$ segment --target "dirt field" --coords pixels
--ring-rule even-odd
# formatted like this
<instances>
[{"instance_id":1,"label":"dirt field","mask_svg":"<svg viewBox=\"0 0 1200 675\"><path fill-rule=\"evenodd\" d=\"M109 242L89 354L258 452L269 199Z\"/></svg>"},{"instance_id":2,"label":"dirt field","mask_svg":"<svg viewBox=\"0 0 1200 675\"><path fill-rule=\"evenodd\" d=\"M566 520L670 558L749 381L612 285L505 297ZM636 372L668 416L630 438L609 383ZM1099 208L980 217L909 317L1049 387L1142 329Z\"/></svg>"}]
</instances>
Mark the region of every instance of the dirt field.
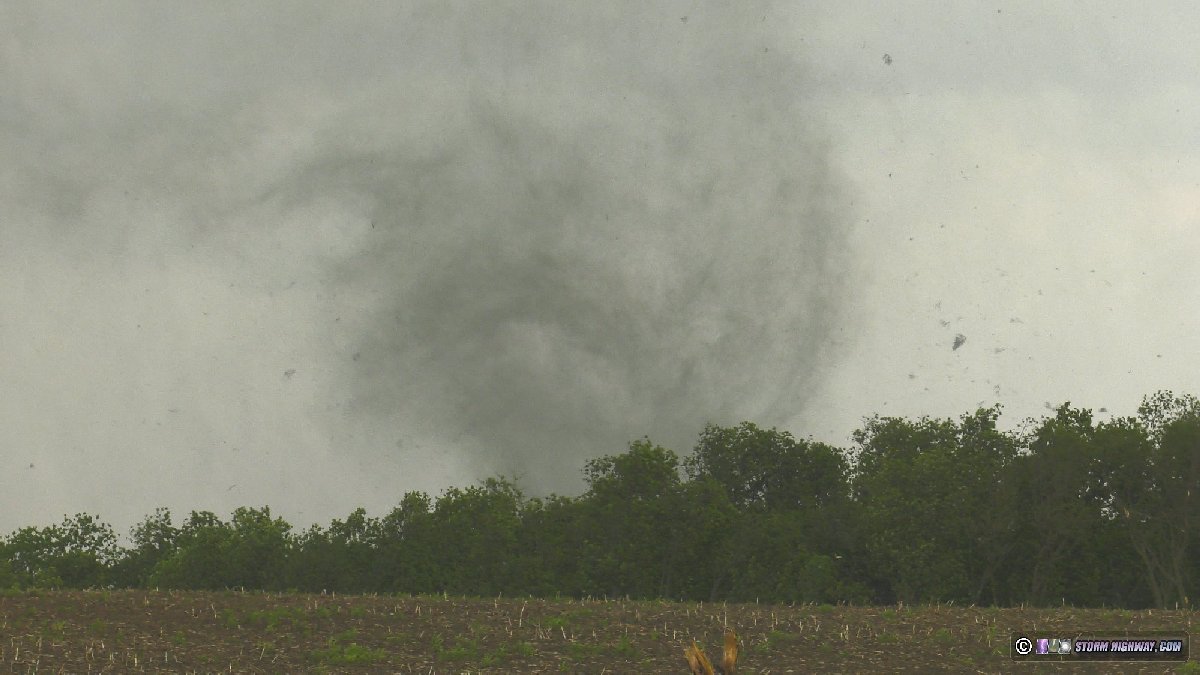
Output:
<instances>
[{"instance_id":1,"label":"dirt field","mask_svg":"<svg viewBox=\"0 0 1200 675\"><path fill-rule=\"evenodd\" d=\"M27 673L149 672L212 673L378 672L383 673L687 673L682 653L694 635L713 655L726 625L736 628L743 642L739 673L881 672L1193 672L1194 665L1133 664L1042 667L1013 663L1007 658L1012 630L1190 630L1195 612L1054 609L1050 610L941 607L864 607L736 605L590 600L489 599L241 593L237 592L43 591L0 596L0 672Z\"/></svg>"}]
</instances>

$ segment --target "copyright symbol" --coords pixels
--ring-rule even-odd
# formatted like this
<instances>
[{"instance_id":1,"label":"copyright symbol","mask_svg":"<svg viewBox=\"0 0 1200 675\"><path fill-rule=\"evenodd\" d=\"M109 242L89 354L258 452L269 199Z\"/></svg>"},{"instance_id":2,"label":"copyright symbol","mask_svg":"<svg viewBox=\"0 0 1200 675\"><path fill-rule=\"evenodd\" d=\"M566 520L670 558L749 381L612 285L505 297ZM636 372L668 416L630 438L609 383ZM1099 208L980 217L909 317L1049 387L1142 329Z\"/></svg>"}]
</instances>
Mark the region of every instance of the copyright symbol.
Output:
<instances>
[{"instance_id":1,"label":"copyright symbol","mask_svg":"<svg viewBox=\"0 0 1200 675\"><path fill-rule=\"evenodd\" d=\"M1014 649L1017 655L1026 656L1032 653L1033 649L1033 645L1030 639L1026 637L1018 637L1014 643Z\"/></svg>"}]
</instances>

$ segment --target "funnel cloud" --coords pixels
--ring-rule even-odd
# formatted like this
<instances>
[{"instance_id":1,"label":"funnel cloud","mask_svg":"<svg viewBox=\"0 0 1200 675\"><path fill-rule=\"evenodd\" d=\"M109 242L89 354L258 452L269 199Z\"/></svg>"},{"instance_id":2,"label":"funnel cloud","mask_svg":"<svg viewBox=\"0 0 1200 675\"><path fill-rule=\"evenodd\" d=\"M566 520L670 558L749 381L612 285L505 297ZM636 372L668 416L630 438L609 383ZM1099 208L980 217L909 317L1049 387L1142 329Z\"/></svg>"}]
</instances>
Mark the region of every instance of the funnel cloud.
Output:
<instances>
[{"instance_id":1,"label":"funnel cloud","mask_svg":"<svg viewBox=\"0 0 1200 675\"><path fill-rule=\"evenodd\" d=\"M752 418L778 424L800 413L819 376L837 314L846 249L845 214L837 212L839 189L817 129L818 114L804 105L804 77L800 65L770 54L770 36L715 16L709 34L687 35L699 22L661 26L662 17L614 15L579 21L576 35L552 37L532 29L500 50L486 82L459 91L451 118L438 126L436 145L421 133L399 134L388 143L360 149L337 143L303 170L298 196L340 190L369 205L370 243L339 265L340 281L379 298L344 379L358 414L384 418L399 412L452 434L485 470L522 475L527 486L573 489L583 460L621 450L625 442L644 433L685 452L705 422ZM615 35L632 54L613 58ZM393 115L366 124L394 125ZM677 34L663 44L664 28Z\"/></svg>"},{"instance_id":2,"label":"funnel cloud","mask_svg":"<svg viewBox=\"0 0 1200 675\"><path fill-rule=\"evenodd\" d=\"M433 2L390 5L261 4L185 6L109 3L93 7L18 2L6 8L0 115L0 197L9 207L3 234L5 345L15 345L3 367L5 386L33 393L3 409L12 465L41 480L9 526L45 521L69 510L99 511L122 524L165 503L180 511L266 502L299 521L327 519L359 505L384 509L408 489L438 490L498 473L516 475L530 493L579 491L582 463L645 435L684 454L707 422L782 425L802 414L836 355L833 334L844 327L851 217L820 110L807 95L812 79L793 48L795 23L766 5L504 3L484 6ZM70 474L82 466L104 486Z\"/></svg>"}]
</instances>

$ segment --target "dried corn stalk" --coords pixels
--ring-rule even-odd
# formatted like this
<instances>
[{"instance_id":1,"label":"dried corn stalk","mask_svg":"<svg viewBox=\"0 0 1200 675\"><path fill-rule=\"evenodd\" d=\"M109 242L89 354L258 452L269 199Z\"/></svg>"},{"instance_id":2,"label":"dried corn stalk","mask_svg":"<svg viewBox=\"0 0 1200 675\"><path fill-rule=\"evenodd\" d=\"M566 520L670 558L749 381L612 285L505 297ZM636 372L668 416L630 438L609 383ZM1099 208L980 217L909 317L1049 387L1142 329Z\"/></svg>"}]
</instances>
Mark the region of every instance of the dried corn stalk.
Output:
<instances>
[{"instance_id":1,"label":"dried corn stalk","mask_svg":"<svg viewBox=\"0 0 1200 675\"><path fill-rule=\"evenodd\" d=\"M693 675L734 675L738 653L738 642L736 634L731 630L725 633L724 642L724 651L721 666L715 669L701 647L694 641L690 647L686 648L684 654Z\"/></svg>"},{"instance_id":2,"label":"dried corn stalk","mask_svg":"<svg viewBox=\"0 0 1200 675\"><path fill-rule=\"evenodd\" d=\"M726 675L734 675L735 671L738 654L738 642L736 634L732 630L725 632L722 665L722 669Z\"/></svg>"},{"instance_id":3,"label":"dried corn stalk","mask_svg":"<svg viewBox=\"0 0 1200 675\"><path fill-rule=\"evenodd\" d=\"M709 660L697 643L693 640L693 644L685 650L685 657L693 675L714 675L714 669Z\"/></svg>"}]
</instances>

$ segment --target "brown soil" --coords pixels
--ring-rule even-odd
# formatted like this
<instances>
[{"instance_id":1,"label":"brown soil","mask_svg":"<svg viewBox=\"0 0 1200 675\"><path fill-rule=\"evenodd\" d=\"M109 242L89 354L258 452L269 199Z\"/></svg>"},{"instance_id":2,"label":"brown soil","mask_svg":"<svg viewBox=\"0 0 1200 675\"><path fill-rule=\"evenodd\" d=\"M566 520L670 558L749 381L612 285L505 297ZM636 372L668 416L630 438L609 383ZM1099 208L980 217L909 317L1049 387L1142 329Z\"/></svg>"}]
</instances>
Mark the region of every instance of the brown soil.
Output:
<instances>
[{"instance_id":1,"label":"brown soil","mask_svg":"<svg viewBox=\"0 0 1200 675\"><path fill-rule=\"evenodd\" d=\"M216 673L376 672L381 673L688 673L682 653L694 637L714 655L727 625L742 637L738 673L1030 672L1037 667L1008 660L1012 631L1190 630L1195 612L1056 609L1001 609L952 607L862 607L737 605L599 600L493 599L121 590L117 591L38 591L0 596L0 672L126 673L131 672ZM1054 672L1172 672L1179 664L1092 664L1056 666Z\"/></svg>"}]
</instances>

